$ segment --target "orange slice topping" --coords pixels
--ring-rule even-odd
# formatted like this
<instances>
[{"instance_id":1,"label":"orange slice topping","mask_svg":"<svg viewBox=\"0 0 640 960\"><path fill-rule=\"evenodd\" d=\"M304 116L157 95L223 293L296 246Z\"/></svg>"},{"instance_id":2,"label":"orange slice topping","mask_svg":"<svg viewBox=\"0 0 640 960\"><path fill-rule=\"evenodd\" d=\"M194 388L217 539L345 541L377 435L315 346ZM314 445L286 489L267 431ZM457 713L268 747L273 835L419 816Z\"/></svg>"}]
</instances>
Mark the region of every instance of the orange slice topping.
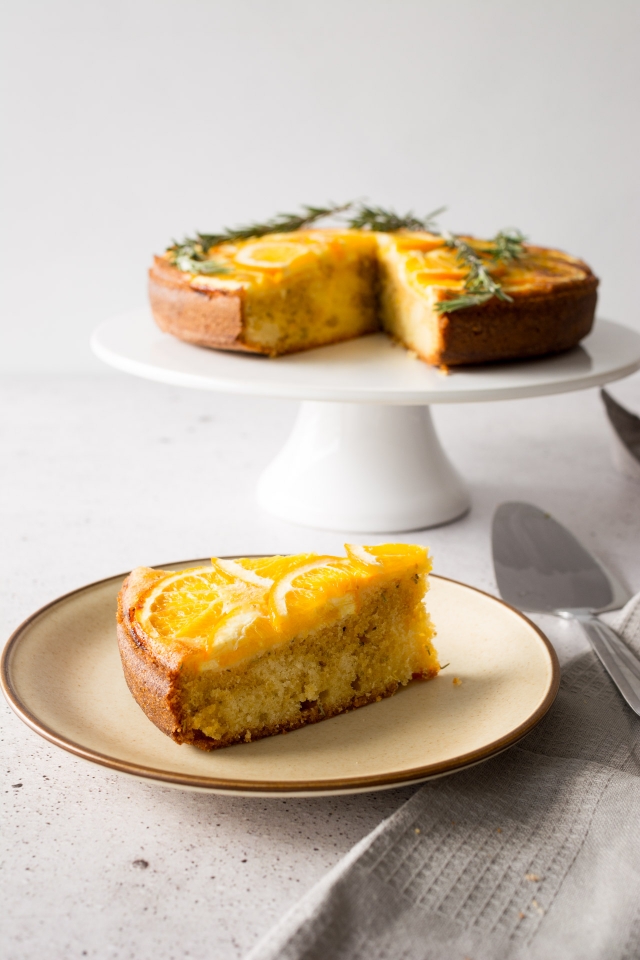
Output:
<instances>
[{"instance_id":1,"label":"orange slice topping","mask_svg":"<svg viewBox=\"0 0 640 960\"><path fill-rule=\"evenodd\" d=\"M166 574L151 587L136 616L149 636L157 641L169 643L179 639L190 646L202 669L223 667L304 632L331 623L357 611L362 589L379 579L429 569L425 548L403 544L386 544L378 546L346 545L347 556L343 558L313 554L230 560L212 558L211 567L199 567Z\"/></svg>"},{"instance_id":2,"label":"orange slice topping","mask_svg":"<svg viewBox=\"0 0 640 960\"><path fill-rule=\"evenodd\" d=\"M315 261L313 246L299 242L269 239L248 244L242 247L234 256L234 262L242 266L266 271L283 270L293 268L297 269Z\"/></svg>"}]
</instances>

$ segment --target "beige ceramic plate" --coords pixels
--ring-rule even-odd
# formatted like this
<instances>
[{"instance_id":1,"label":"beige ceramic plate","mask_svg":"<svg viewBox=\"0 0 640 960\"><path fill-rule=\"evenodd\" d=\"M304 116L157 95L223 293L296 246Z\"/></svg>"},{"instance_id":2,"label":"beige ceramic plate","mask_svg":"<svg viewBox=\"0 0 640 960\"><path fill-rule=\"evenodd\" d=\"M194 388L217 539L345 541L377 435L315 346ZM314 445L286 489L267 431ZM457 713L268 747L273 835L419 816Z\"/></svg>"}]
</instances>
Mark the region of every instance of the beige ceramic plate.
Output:
<instances>
[{"instance_id":1,"label":"beige ceramic plate","mask_svg":"<svg viewBox=\"0 0 640 960\"><path fill-rule=\"evenodd\" d=\"M193 747L176 745L149 721L128 692L121 669L115 631L116 596L123 579L123 574L88 586L60 598L31 616L11 637L2 659L2 687L13 709L35 732L80 757L122 772L179 787L235 794L293 796L352 793L409 784L449 773L489 758L519 740L539 722L556 698L560 673L555 653L544 635L525 617L496 598L454 581L432 576L428 605L438 632L437 647L442 663L448 665L435 680L412 683L389 699L290 733L207 753ZM164 566L174 569L204 562L200 560Z\"/></svg>"}]
</instances>

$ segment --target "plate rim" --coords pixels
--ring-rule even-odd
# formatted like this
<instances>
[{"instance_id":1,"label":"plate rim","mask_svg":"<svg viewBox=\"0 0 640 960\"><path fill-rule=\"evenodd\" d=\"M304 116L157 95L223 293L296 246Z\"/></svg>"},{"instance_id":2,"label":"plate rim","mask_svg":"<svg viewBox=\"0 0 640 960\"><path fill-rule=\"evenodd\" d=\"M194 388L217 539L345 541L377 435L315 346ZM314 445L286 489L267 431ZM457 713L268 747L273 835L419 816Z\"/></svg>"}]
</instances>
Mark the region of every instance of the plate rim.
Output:
<instances>
[{"instance_id":1,"label":"plate rim","mask_svg":"<svg viewBox=\"0 0 640 960\"><path fill-rule=\"evenodd\" d=\"M538 636L549 657L551 668L551 678L546 695L533 713L513 730L490 743L449 760L443 760L400 771L359 777L344 777L312 781L245 780L231 778L209 777L166 770L116 758L84 746L57 732L37 717L23 701L13 683L11 675L11 660L21 641L33 623L59 604L77 595L112 581L122 580L128 575L129 571L91 582L61 595L40 607L19 624L5 643L0 660L0 686L11 709L29 728L54 745L82 759L121 773L168 786L224 794L266 797L317 796L341 793L372 791L410 785L454 773L487 760L519 742L542 720L556 699L560 682L560 665L555 649L541 629L519 610L493 594L449 577L431 573L430 577L457 585L480 594L505 607L526 623ZM199 558L153 565L156 570L205 562L211 558ZM224 559L234 559L240 555L228 555ZM246 554L243 556L261 556L265 554Z\"/></svg>"}]
</instances>

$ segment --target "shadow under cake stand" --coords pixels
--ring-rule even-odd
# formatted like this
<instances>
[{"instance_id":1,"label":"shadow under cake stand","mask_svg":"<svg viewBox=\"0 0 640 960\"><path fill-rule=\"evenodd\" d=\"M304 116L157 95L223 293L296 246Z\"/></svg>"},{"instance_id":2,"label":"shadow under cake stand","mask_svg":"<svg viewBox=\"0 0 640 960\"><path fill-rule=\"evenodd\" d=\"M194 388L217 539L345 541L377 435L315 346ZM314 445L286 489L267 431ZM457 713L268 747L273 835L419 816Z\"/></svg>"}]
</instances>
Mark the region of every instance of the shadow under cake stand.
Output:
<instances>
[{"instance_id":1,"label":"shadow under cake stand","mask_svg":"<svg viewBox=\"0 0 640 960\"><path fill-rule=\"evenodd\" d=\"M259 479L256 496L263 509L280 518L312 527L357 532L400 532L447 523L463 515L471 505L468 490L442 448L430 417L430 405L515 399L568 392L596 386L630 375L640 368L640 334L617 323L600 320L579 347L560 355L531 361L454 369L448 374L428 366L381 334L274 359L196 347L159 331L147 308L105 321L92 336L92 349L101 360L123 371L167 384L229 393L301 400L298 416L287 442Z\"/></svg>"}]
</instances>

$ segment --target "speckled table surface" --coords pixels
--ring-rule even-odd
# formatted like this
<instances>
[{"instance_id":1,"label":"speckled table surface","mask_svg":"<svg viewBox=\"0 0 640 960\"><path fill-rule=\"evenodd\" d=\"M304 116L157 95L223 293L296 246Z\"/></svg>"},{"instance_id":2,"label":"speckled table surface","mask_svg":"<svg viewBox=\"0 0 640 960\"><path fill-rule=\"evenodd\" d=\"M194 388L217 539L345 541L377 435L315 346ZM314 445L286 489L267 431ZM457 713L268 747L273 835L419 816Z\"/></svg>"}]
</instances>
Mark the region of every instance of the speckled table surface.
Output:
<instances>
[{"instance_id":1,"label":"speckled table surface","mask_svg":"<svg viewBox=\"0 0 640 960\"><path fill-rule=\"evenodd\" d=\"M58 750L27 729L2 701L0 745L3 772L0 871L0 953L9 960L84 957L166 960L189 957L241 958L274 921L364 834L412 793L411 789L332 799L298 800L243 799L184 793L116 775ZM347 536L290 526L261 514L253 501L254 480L287 435L295 405L178 390L114 374L96 377L6 377L0 385L2 532L1 627L4 638L32 611L65 591L134 566L218 554L340 549ZM449 526L399 537L431 545L436 571L495 592L489 538L492 510L504 499L530 500L554 513L635 590L640 589L640 484L615 472L609 453L609 431L596 390L557 397L437 409L435 416L446 449L470 483L474 507L465 518ZM610 388L620 401L640 411L640 374ZM569 624L546 624L562 655L582 644Z\"/></svg>"}]
</instances>

